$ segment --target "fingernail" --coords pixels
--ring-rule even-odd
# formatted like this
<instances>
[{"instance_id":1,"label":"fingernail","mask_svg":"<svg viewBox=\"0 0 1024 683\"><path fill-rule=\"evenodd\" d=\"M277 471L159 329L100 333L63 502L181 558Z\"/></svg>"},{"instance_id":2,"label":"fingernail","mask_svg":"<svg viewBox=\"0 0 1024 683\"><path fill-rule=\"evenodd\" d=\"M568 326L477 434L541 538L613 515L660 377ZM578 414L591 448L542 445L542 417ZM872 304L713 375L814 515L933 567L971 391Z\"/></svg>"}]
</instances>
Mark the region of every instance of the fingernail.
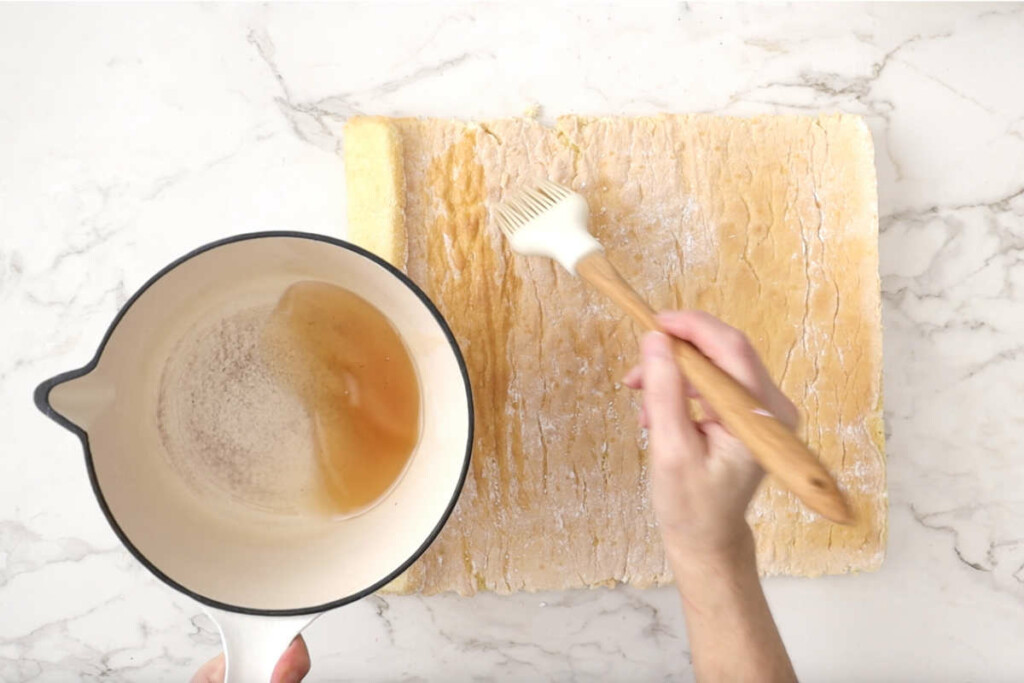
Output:
<instances>
[{"instance_id":1,"label":"fingernail","mask_svg":"<svg viewBox=\"0 0 1024 683\"><path fill-rule=\"evenodd\" d=\"M660 332L651 332L646 334L642 342L642 351L644 355L652 358L671 359L671 355L669 341L667 336Z\"/></svg>"}]
</instances>

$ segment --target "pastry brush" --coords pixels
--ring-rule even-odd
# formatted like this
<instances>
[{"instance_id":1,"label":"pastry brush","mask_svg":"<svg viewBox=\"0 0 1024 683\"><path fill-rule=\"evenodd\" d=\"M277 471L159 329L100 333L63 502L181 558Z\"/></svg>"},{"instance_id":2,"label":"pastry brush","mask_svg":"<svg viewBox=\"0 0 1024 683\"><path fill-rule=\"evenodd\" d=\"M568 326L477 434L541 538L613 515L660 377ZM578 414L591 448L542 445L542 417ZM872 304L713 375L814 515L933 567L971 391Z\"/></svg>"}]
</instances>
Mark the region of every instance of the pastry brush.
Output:
<instances>
[{"instance_id":1,"label":"pastry brush","mask_svg":"<svg viewBox=\"0 0 1024 683\"><path fill-rule=\"evenodd\" d=\"M834 479L810 449L741 385L717 366L691 344L670 335L675 359L686 378L714 410L725 427L745 444L758 462L811 509L836 523L851 524L855 517ZM583 197L554 182L544 181L536 186L514 193L496 209L498 224L516 253L550 257L606 295L646 331L661 331L654 311L628 284L604 254L602 246L588 231L588 205Z\"/></svg>"}]
</instances>

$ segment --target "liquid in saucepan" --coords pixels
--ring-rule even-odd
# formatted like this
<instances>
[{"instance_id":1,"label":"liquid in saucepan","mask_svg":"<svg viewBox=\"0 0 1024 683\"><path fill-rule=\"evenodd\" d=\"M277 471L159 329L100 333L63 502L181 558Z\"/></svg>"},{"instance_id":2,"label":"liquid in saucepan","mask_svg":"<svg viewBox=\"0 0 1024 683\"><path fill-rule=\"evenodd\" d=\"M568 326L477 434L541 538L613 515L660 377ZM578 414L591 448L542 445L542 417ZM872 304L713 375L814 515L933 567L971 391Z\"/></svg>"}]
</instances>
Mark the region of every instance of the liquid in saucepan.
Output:
<instances>
[{"instance_id":1,"label":"liquid in saucepan","mask_svg":"<svg viewBox=\"0 0 1024 683\"><path fill-rule=\"evenodd\" d=\"M305 281L289 286L271 312L261 339L261 350L273 374L299 399L311 421L319 475L317 498L329 514L350 515L370 507L385 494L402 474L418 441L420 429L420 389L414 365L401 336L384 315L366 300L343 288L325 282Z\"/></svg>"}]
</instances>

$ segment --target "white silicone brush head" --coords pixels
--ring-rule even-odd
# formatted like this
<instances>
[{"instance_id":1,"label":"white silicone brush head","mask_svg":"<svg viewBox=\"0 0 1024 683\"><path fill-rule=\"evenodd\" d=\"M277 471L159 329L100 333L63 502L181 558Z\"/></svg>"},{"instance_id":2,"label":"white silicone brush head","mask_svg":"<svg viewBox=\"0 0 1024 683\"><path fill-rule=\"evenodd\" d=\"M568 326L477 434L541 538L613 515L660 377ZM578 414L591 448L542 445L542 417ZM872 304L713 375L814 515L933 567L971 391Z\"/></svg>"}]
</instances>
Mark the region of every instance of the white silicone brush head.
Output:
<instances>
[{"instance_id":1,"label":"white silicone brush head","mask_svg":"<svg viewBox=\"0 0 1024 683\"><path fill-rule=\"evenodd\" d=\"M602 249L600 243L589 233L587 228L589 213L587 202L581 195L550 181L544 181L535 187L514 194L497 208L498 225L507 238L513 250L520 254L545 256L556 260L568 271L575 274L575 265L586 255Z\"/></svg>"}]
</instances>

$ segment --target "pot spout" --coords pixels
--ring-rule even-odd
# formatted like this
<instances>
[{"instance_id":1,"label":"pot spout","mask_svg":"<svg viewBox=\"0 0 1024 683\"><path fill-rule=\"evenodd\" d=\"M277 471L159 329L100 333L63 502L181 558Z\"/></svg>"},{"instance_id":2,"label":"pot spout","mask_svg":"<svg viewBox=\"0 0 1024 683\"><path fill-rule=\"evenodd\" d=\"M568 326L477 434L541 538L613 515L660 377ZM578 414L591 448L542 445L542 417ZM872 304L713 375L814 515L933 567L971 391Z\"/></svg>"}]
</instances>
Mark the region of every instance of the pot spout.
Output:
<instances>
[{"instance_id":1,"label":"pot spout","mask_svg":"<svg viewBox=\"0 0 1024 683\"><path fill-rule=\"evenodd\" d=\"M76 427L83 431L87 431L92 423L115 399L115 388L112 382L101 374L96 367L86 372L79 370L63 373L40 384L35 391L35 403L43 413L69 429Z\"/></svg>"}]
</instances>

